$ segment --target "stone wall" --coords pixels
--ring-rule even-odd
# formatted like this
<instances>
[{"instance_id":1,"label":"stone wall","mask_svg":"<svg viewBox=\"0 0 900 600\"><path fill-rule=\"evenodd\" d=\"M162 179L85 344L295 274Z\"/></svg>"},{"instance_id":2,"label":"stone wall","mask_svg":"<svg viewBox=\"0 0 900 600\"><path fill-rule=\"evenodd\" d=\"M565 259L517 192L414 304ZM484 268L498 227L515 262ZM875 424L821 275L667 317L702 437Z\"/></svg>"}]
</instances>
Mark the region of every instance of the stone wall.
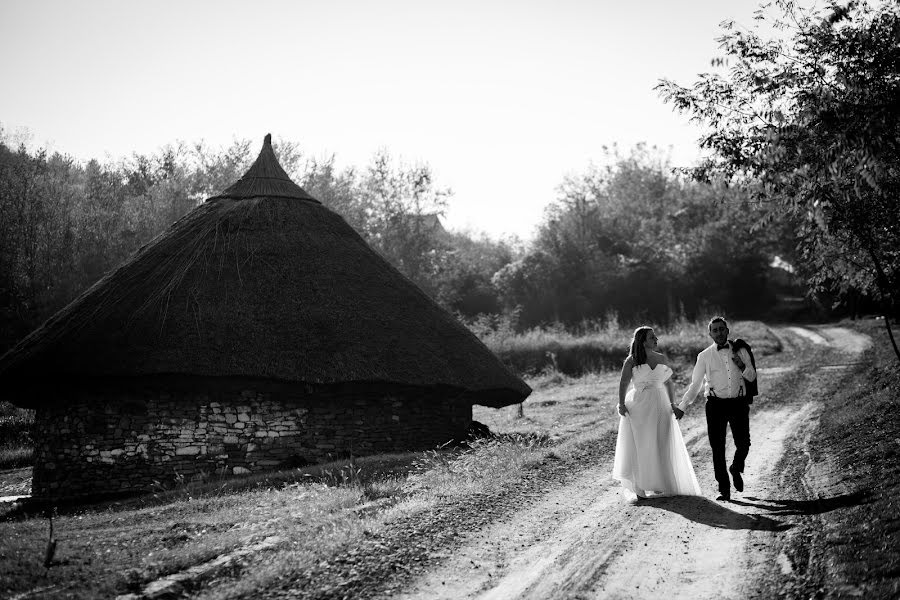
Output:
<instances>
[{"instance_id":1,"label":"stone wall","mask_svg":"<svg viewBox=\"0 0 900 600\"><path fill-rule=\"evenodd\" d=\"M431 448L464 435L472 415L471 403L425 390L370 394L338 389L302 393L292 389L264 390L253 388L194 391L161 391L150 388L75 393L64 405L37 409L35 423L36 448L32 495L39 498L57 498L160 489L176 483L218 474L242 474L346 457L394 451Z\"/></svg>"}]
</instances>

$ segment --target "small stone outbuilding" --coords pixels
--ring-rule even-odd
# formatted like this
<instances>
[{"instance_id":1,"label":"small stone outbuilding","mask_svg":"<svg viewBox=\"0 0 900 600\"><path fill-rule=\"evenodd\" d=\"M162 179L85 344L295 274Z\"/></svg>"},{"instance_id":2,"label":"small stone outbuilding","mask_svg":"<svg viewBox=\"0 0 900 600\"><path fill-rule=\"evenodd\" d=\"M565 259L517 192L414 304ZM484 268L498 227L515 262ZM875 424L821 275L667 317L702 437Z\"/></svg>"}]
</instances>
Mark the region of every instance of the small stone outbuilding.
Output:
<instances>
[{"instance_id":1,"label":"small stone outbuilding","mask_svg":"<svg viewBox=\"0 0 900 600\"><path fill-rule=\"evenodd\" d=\"M464 435L471 421L473 403L497 407L524 401L531 388L508 370L475 336L375 252L341 217L293 183L278 163L267 135L258 159L240 181L190 212L0 358L0 397L37 411L33 497L51 499L148 490L207 474L240 474L345 456L430 448Z\"/></svg>"}]
</instances>

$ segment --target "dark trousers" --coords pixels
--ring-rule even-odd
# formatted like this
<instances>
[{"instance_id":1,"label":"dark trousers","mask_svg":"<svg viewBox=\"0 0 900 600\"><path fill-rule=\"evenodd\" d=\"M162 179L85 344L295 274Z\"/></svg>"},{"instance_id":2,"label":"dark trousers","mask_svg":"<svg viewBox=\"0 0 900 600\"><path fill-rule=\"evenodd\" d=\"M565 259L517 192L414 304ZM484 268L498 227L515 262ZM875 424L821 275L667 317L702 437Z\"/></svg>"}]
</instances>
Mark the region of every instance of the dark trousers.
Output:
<instances>
[{"instance_id":1,"label":"dark trousers","mask_svg":"<svg viewBox=\"0 0 900 600\"><path fill-rule=\"evenodd\" d=\"M735 470L743 472L746 458L751 444L749 426L749 402L743 398L725 398L707 397L706 414L709 439L712 451L715 476L719 487L720 492L730 492L731 483L727 469L725 452L727 427L730 426L736 449L732 465Z\"/></svg>"}]
</instances>

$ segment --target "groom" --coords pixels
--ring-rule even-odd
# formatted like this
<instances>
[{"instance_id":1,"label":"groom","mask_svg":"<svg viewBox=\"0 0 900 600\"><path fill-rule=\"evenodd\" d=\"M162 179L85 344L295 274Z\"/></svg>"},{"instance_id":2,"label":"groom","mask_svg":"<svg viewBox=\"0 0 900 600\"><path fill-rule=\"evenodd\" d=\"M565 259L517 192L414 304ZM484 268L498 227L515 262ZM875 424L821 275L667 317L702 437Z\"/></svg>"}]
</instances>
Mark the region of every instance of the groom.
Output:
<instances>
[{"instance_id":1,"label":"groom","mask_svg":"<svg viewBox=\"0 0 900 600\"><path fill-rule=\"evenodd\" d=\"M756 372L746 348L734 349L728 339L729 330L725 318L715 315L708 324L709 334L714 343L699 353L693 370L691 383L675 411L676 417L680 419L686 408L704 385L706 400L706 414L709 440L712 449L714 469L720 494L717 500L730 500L731 491L730 471L736 491L743 491L742 473L750 445L749 418L749 406L751 398L747 396L744 379L751 382L756 380ZM729 424L736 448L732 465L726 469L725 443Z\"/></svg>"}]
</instances>

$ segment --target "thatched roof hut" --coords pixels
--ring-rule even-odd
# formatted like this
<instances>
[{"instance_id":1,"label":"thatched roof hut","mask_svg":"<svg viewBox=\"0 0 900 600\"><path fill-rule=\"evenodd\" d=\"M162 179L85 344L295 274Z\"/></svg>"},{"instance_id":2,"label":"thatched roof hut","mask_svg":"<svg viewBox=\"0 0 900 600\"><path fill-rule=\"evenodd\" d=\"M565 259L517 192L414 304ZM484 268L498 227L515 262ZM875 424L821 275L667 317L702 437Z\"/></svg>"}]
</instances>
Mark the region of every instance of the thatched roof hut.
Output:
<instances>
[{"instance_id":1,"label":"thatched roof hut","mask_svg":"<svg viewBox=\"0 0 900 600\"><path fill-rule=\"evenodd\" d=\"M375 252L341 217L324 206L291 181L277 161L268 135L257 161L236 184L194 209L0 358L0 397L35 410L36 442L32 495L50 499L153 489L160 484L216 472L238 474L317 461L336 456L429 448L466 435L474 403L497 407L520 402L531 392L477 338Z\"/></svg>"},{"instance_id":2,"label":"thatched roof hut","mask_svg":"<svg viewBox=\"0 0 900 600\"><path fill-rule=\"evenodd\" d=\"M475 336L375 252L340 216L328 209L292 181L278 163L267 135L261 153L248 172L236 183L185 216L0 358L0 394L23 407L60 400L42 395L41 390L54 381L69 384L94 378L169 375L204 377L247 377L316 384L350 382L449 387L466 392L473 402L494 407L520 402L531 392L526 384L509 371Z\"/></svg>"}]
</instances>

